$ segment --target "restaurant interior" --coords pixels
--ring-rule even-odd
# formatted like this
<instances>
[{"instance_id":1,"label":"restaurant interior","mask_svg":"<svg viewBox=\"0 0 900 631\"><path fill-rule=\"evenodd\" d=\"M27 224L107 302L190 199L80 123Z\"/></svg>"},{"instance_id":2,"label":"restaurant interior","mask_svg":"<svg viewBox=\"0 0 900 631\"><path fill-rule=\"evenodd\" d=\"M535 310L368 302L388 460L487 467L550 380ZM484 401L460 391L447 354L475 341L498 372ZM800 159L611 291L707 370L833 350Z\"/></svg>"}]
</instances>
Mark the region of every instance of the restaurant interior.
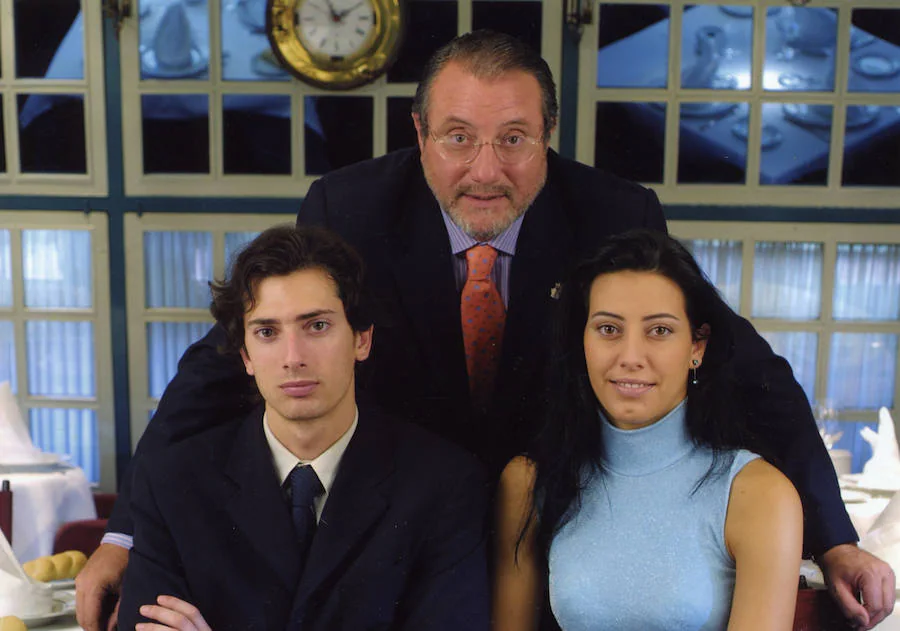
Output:
<instances>
[{"instance_id":1,"label":"restaurant interior","mask_svg":"<svg viewBox=\"0 0 900 631\"><path fill-rule=\"evenodd\" d=\"M900 387L900 10L895 0L783 2L767 0L401 0L333 1L347 10L389 11L374 28L397 28L378 49L338 51L375 60L367 72L322 71L311 57L280 41L278 6L288 5L299 33L313 0L0 0L0 386L0 523L10 530L4 552L22 564L69 550L95 548L131 455L185 349L211 328L209 281L223 277L233 254L268 226L292 221L311 183L330 171L417 144L409 109L427 57L458 34L485 27L513 34L540 51L556 78L561 110L551 150L652 188L662 201L670 232L685 244L732 308L750 321L789 364L808 398L842 486L843 498L863 543L900 561L900 506L891 501L900 484L900 457L896 437ZM71 576L57 576L63 603L34 623L75 630ZM878 628L900 629L896 614ZM76 557L64 569L72 575L80 562Z\"/></svg>"}]
</instances>

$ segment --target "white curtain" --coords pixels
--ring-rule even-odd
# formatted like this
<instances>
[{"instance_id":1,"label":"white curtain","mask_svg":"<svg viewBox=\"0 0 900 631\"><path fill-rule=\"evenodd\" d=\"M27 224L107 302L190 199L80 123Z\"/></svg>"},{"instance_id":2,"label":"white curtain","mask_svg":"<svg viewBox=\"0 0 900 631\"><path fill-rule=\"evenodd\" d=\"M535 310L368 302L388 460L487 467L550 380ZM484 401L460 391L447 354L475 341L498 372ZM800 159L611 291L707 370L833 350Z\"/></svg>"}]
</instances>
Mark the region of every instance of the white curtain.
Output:
<instances>
[{"instance_id":1,"label":"white curtain","mask_svg":"<svg viewBox=\"0 0 900 631\"><path fill-rule=\"evenodd\" d=\"M22 230L22 236L25 306L33 308L91 308L93 304L93 271L90 232L82 230L71 231L63 230Z\"/></svg>"},{"instance_id":2,"label":"white curtain","mask_svg":"<svg viewBox=\"0 0 900 631\"><path fill-rule=\"evenodd\" d=\"M815 399L816 360L818 341L818 334L809 332L761 332L761 335L769 342L776 354L785 358L791 366L795 377L803 389L808 399L812 403Z\"/></svg>"},{"instance_id":3,"label":"white curtain","mask_svg":"<svg viewBox=\"0 0 900 631\"><path fill-rule=\"evenodd\" d=\"M144 233L145 293L145 303L148 308L208 308L210 301L208 282L213 278L212 234L208 232L177 232L149 231Z\"/></svg>"},{"instance_id":4,"label":"white curtain","mask_svg":"<svg viewBox=\"0 0 900 631\"><path fill-rule=\"evenodd\" d=\"M226 274L229 274L236 254L259 234L259 232L232 232L225 234L225 252Z\"/></svg>"},{"instance_id":5,"label":"white curtain","mask_svg":"<svg viewBox=\"0 0 900 631\"><path fill-rule=\"evenodd\" d=\"M99 482L99 455L97 450L98 434L95 410L82 409L66 409L32 408L29 415L32 437L35 444L41 447L44 451L69 455L71 462L84 470L88 479L93 482Z\"/></svg>"},{"instance_id":6,"label":"white curtain","mask_svg":"<svg viewBox=\"0 0 900 631\"><path fill-rule=\"evenodd\" d=\"M0 382L8 381L14 394L18 392L17 384L14 333L14 326L12 322L8 321L0 321Z\"/></svg>"},{"instance_id":7,"label":"white curtain","mask_svg":"<svg viewBox=\"0 0 900 631\"><path fill-rule=\"evenodd\" d=\"M835 319L859 320L897 320L900 315L900 246L890 244L838 244L835 278L833 313Z\"/></svg>"},{"instance_id":8,"label":"white curtain","mask_svg":"<svg viewBox=\"0 0 900 631\"><path fill-rule=\"evenodd\" d=\"M754 273L752 290L753 300L752 313L754 317L799 320L816 320L821 313L822 245L818 243L780 242L756 242L755 247Z\"/></svg>"},{"instance_id":9,"label":"white curtain","mask_svg":"<svg viewBox=\"0 0 900 631\"><path fill-rule=\"evenodd\" d=\"M10 242L10 234L8 230L0 230L0 307L13 307L12 289L11 257Z\"/></svg>"},{"instance_id":10,"label":"white curtain","mask_svg":"<svg viewBox=\"0 0 900 631\"><path fill-rule=\"evenodd\" d=\"M726 301L735 311L739 311L740 305L741 274L742 270L742 243L738 241L712 240L690 240L684 242L685 247L691 252L698 264L710 280L718 289Z\"/></svg>"},{"instance_id":11,"label":"white curtain","mask_svg":"<svg viewBox=\"0 0 900 631\"><path fill-rule=\"evenodd\" d=\"M177 371L177 364L186 349L195 341L201 338L211 327L210 323L200 322L152 322L147 324L147 332L148 390L151 397L160 398L166 386Z\"/></svg>"}]
</instances>

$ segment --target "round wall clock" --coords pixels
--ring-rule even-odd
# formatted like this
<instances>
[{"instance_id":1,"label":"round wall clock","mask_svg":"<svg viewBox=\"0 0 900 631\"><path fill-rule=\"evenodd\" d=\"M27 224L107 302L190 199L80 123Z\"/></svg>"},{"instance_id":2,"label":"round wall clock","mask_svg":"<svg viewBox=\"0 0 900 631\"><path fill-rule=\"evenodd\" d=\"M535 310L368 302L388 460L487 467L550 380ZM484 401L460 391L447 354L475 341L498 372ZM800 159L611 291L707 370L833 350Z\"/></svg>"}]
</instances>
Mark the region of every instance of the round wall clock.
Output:
<instances>
[{"instance_id":1,"label":"round wall clock","mask_svg":"<svg viewBox=\"0 0 900 631\"><path fill-rule=\"evenodd\" d=\"M400 45L404 19L400 0L267 0L266 26L272 49L283 65L301 80L318 87L337 90L353 88L370 82L386 71L395 58Z\"/></svg>"}]
</instances>

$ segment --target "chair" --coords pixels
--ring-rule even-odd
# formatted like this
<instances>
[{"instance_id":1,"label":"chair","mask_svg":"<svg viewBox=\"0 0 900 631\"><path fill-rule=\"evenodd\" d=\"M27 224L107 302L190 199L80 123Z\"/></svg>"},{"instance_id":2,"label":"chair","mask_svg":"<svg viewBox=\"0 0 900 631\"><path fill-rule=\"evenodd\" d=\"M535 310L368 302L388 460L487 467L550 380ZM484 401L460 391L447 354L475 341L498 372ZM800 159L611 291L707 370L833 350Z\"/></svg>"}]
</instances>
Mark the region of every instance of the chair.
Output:
<instances>
[{"instance_id":1,"label":"chair","mask_svg":"<svg viewBox=\"0 0 900 631\"><path fill-rule=\"evenodd\" d=\"M854 629L844 616L828 591L824 590L801 587L798 592L793 631L850 631Z\"/></svg>"},{"instance_id":2,"label":"chair","mask_svg":"<svg viewBox=\"0 0 900 631\"><path fill-rule=\"evenodd\" d=\"M64 524L59 528L55 536L53 550L54 554L69 550L79 550L87 556L91 555L99 546L106 529L108 519L111 514L117 497L117 493L94 493L93 497L98 519L78 520Z\"/></svg>"},{"instance_id":3,"label":"chair","mask_svg":"<svg viewBox=\"0 0 900 631\"><path fill-rule=\"evenodd\" d=\"M79 520L63 524L57 531L54 541L53 554L70 550L78 550L89 556L98 548L105 532L107 523L107 519L94 519L90 520Z\"/></svg>"},{"instance_id":4,"label":"chair","mask_svg":"<svg viewBox=\"0 0 900 631\"><path fill-rule=\"evenodd\" d=\"M12 543L12 502L13 494L8 480L3 480L0 486L0 528L10 544Z\"/></svg>"}]
</instances>

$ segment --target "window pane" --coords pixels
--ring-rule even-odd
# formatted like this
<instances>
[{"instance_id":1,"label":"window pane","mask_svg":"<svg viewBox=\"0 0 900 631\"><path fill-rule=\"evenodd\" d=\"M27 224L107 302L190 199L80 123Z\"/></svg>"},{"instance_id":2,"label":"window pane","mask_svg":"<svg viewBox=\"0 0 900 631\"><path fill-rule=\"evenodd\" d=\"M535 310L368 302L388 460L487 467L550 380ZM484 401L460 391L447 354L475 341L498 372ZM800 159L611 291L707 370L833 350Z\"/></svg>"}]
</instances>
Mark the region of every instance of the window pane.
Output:
<instances>
[{"instance_id":1,"label":"window pane","mask_svg":"<svg viewBox=\"0 0 900 631\"><path fill-rule=\"evenodd\" d=\"M823 104L773 103L764 103L762 107L763 127L760 178L760 184L785 184L826 185L827 175L832 124L832 106Z\"/></svg>"},{"instance_id":2,"label":"window pane","mask_svg":"<svg viewBox=\"0 0 900 631\"><path fill-rule=\"evenodd\" d=\"M681 84L683 88L698 89L742 90L749 89L751 82L753 7L743 6L693 6L687 5L683 15Z\"/></svg>"},{"instance_id":3,"label":"window pane","mask_svg":"<svg viewBox=\"0 0 900 631\"><path fill-rule=\"evenodd\" d=\"M238 0L222 3L221 14L222 72L223 79L231 81L290 81L290 74L279 62L272 51L265 30L266 4L265 0ZM204 7L206 2L200 2Z\"/></svg>"},{"instance_id":4,"label":"window pane","mask_svg":"<svg viewBox=\"0 0 900 631\"><path fill-rule=\"evenodd\" d=\"M854 9L851 14L854 36L852 41L857 44L850 52L848 80L848 90L852 92L900 92L900 9Z\"/></svg>"},{"instance_id":5,"label":"window pane","mask_svg":"<svg viewBox=\"0 0 900 631\"><path fill-rule=\"evenodd\" d=\"M291 142L290 97L285 95L225 95L223 99L224 172L228 174L291 174Z\"/></svg>"},{"instance_id":6,"label":"window pane","mask_svg":"<svg viewBox=\"0 0 900 631\"><path fill-rule=\"evenodd\" d=\"M837 408L868 409L875 409L881 406L893 408L898 335L894 334L870 333L835 333L832 337L829 365L827 397L835 401Z\"/></svg>"},{"instance_id":7,"label":"window pane","mask_svg":"<svg viewBox=\"0 0 900 631\"><path fill-rule=\"evenodd\" d=\"M259 235L259 232L229 232L225 234L225 253L226 269L230 271L234 256L247 244Z\"/></svg>"},{"instance_id":8,"label":"window pane","mask_svg":"<svg viewBox=\"0 0 900 631\"><path fill-rule=\"evenodd\" d=\"M209 146L209 104L207 95L193 95L177 94L168 95L146 94L141 96L144 173L208 173L210 169Z\"/></svg>"},{"instance_id":9,"label":"window pane","mask_svg":"<svg viewBox=\"0 0 900 631\"><path fill-rule=\"evenodd\" d=\"M3 95L0 93L0 173L5 173L7 170L7 162L5 136L4 116L3 101Z\"/></svg>"},{"instance_id":10,"label":"window pane","mask_svg":"<svg viewBox=\"0 0 900 631\"><path fill-rule=\"evenodd\" d=\"M833 309L833 318L845 320L895 320L900 318L900 246L892 244L855 244L839 243L837 247Z\"/></svg>"},{"instance_id":11,"label":"window pane","mask_svg":"<svg viewBox=\"0 0 900 631\"><path fill-rule=\"evenodd\" d=\"M846 108L846 120L844 142L844 158L842 174L842 184L846 186L900 186L900 106L853 105Z\"/></svg>"},{"instance_id":12,"label":"window pane","mask_svg":"<svg viewBox=\"0 0 900 631\"><path fill-rule=\"evenodd\" d=\"M768 90L809 91L832 91L834 87L834 51L837 35L837 13L831 9L815 7L792 7L783 7L767 15L766 34L766 52L764 66L764 88Z\"/></svg>"},{"instance_id":13,"label":"window pane","mask_svg":"<svg viewBox=\"0 0 900 631\"><path fill-rule=\"evenodd\" d=\"M628 87L652 87L663 88L667 86L669 26L669 7L665 5L623 4L609 4L601 3L599 9L598 28L597 87L623 88Z\"/></svg>"},{"instance_id":14,"label":"window pane","mask_svg":"<svg viewBox=\"0 0 900 631\"><path fill-rule=\"evenodd\" d=\"M818 318L820 313L822 272L822 245L818 243L776 242L756 242L755 247L752 317L810 320Z\"/></svg>"},{"instance_id":15,"label":"window pane","mask_svg":"<svg viewBox=\"0 0 900 631\"><path fill-rule=\"evenodd\" d=\"M11 389L14 394L18 392L17 383L14 329L13 322L7 321L0 321L0 382L9 382Z\"/></svg>"},{"instance_id":16,"label":"window pane","mask_svg":"<svg viewBox=\"0 0 900 631\"><path fill-rule=\"evenodd\" d=\"M413 97L388 97L387 102L388 117L387 122L387 147L388 153L402 148L415 146L417 142L415 130L410 117Z\"/></svg>"},{"instance_id":17,"label":"window pane","mask_svg":"<svg viewBox=\"0 0 900 631\"><path fill-rule=\"evenodd\" d=\"M417 83L423 74L425 63L439 48L453 39L458 33L458 9L456 0L409 0L405 5L407 22L403 39L396 62L386 75L389 83Z\"/></svg>"},{"instance_id":18,"label":"window pane","mask_svg":"<svg viewBox=\"0 0 900 631\"><path fill-rule=\"evenodd\" d=\"M80 0L55 0L51 2L36 2L32 0L15 0L14 7L16 77L27 78L84 79L83 21Z\"/></svg>"},{"instance_id":19,"label":"window pane","mask_svg":"<svg viewBox=\"0 0 900 631\"><path fill-rule=\"evenodd\" d=\"M210 301L208 282L213 278L212 234L205 232L181 232L147 231L144 235L145 303L147 307L208 308Z\"/></svg>"},{"instance_id":20,"label":"window pane","mask_svg":"<svg viewBox=\"0 0 900 631\"><path fill-rule=\"evenodd\" d=\"M152 322L147 324L147 364L149 393L151 397L160 398L166 386L177 371L177 364L184 352L191 344L204 336L212 326L207 322Z\"/></svg>"},{"instance_id":21,"label":"window pane","mask_svg":"<svg viewBox=\"0 0 900 631\"><path fill-rule=\"evenodd\" d=\"M814 401L818 334L807 332L760 332L762 337L772 346L775 353L785 358L791 366L794 376L803 389L809 401Z\"/></svg>"},{"instance_id":22,"label":"window pane","mask_svg":"<svg viewBox=\"0 0 900 631\"><path fill-rule=\"evenodd\" d=\"M647 183L659 183L663 182L665 135L665 103L631 103L601 102L596 105L595 147L594 166L608 171L627 179Z\"/></svg>"},{"instance_id":23,"label":"window pane","mask_svg":"<svg viewBox=\"0 0 900 631\"><path fill-rule=\"evenodd\" d=\"M714 284L732 309L738 312L740 305L740 300L742 265L742 245L741 241L707 240L696 239L683 241L684 245L692 254L703 271Z\"/></svg>"},{"instance_id":24,"label":"window pane","mask_svg":"<svg viewBox=\"0 0 900 631\"><path fill-rule=\"evenodd\" d=\"M96 390L93 323L84 321L40 321L32 320L26 322L26 345L28 384L29 394L36 396L92 398L96 396Z\"/></svg>"},{"instance_id":25,"label":"window pane","mask_svg":"<svg viewBox=\"0 0 900 631\"><path fill-rule=\"evenodd\" d=\"M472 0L472 30L489 29L510 34L529 45L534 51L541 52L542 16L542 9L540 0L517 1L513 0Z\"/></svg>"},{"instance_id":26,"label":"window pane","mask_svg":"<svg viewBox=\"0 0 900 631\"><path fill-rule=\"evenodd\" d=\"M22 230L25 306L35 308L90 308L92 304L92 287L93 273L90 231L82 230Z\"/></svg>"},{"instance_id":27,"label":"window pane","mask_svg":"<svg viewBox=\"0 0 900 631\"><path fill-rule=\"evenodd\" d=\"M13 303L12 292L11 253L10 244L10 232L7 230L0 230L0 307L11 307Z\"/></svg>"},{"instance_id":28,"label":"window pane","mask_svg":"<svg viewBox=\"0 0 900 631\"><path fill-rule=\"evenodd\" d=\"M140 23L141 79L208 79L209 39L209 17L206 3L193 1L161 3L151 3L145 0L150 10L141 10Z\"/></svg>"},{"instance_id":29,"label":"window pane","mask_svg":"<svg viewBox=\"0 0 900 631\"><path fill-rule=\"evenodd\" d=\"M325 96L327 97L304 97L306 110L314 108L317 113L322 129L322 144L318 148L308 144L305 148L306 174L317 175L373 157L373 98L367 97Z\"/></svg>"},{"instance_id":30,"label":"window pane","mask_svg":"<svg viewBox=\"0 0 900 631\"><path fill-rule=\"evenodd\" d=\"M25 173L70 173L83 174L87 172L86 155L84 96L79 94L19 94L17 98L21 170Z\"/></svg>"},{"instance_id":31,"label":"window pane","mask_svg":"<svg viewBox=\"0 0 900 631\"><path fill-rule=\"evenodd\" d=\"M83 469L89 481L99 483L99 450L96 414L95 410L79 409L32 408L29 413L32 439L35 445L46 452L67 455L70 459L71 463Z\"/></svg>"},{"instance_id":32,"label":"window pane","mask_svg":"<svg viewBox=\"0 0 900 631\"><path fill-rule=\"evenodd\" d=\"M730 102L682 102L679 107L680 117L678 168L678 183L744 183L745 178L747 151L747 134L743 133L747 124L749 108L746 104Z\"/></svg>"}]
</instances>

